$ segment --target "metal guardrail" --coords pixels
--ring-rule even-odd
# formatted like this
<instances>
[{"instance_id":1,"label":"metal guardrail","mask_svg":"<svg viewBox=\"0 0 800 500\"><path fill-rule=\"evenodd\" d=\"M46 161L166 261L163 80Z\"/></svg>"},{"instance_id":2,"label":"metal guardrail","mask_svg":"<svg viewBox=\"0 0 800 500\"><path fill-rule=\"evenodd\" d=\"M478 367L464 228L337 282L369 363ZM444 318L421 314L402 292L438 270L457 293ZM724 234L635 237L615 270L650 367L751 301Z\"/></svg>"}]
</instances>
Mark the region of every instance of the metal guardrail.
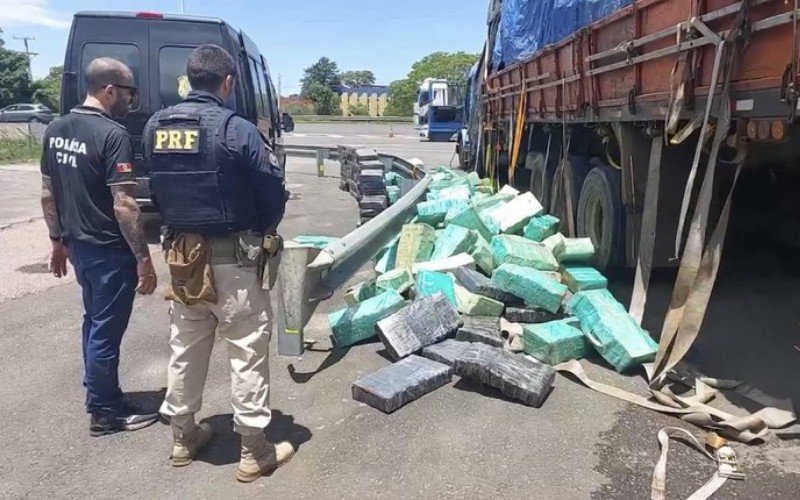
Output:
<instances>
[{"instance_id":1,"label":"metal guardrail","mask_svg":"<svg viewBox=\"0 0 800 500\"><path fill-rule=\"evenodd\" d=\"M303 157L316 159L318 177L325 177L324 160L339 160L338 149L334 147L320 146L292 145L285 145L281 148L287 156Z\"/></svg>"},{"instance_id":2,"label":"metal guardrail","mask_svg":"<svg viewBox=\"0 0 800 500\"><path fill-rule=\"evenodd\" d=\"M379 158L386 164L388 169L396 172L408 179L418 179L415 185L395 203L374 218L348 234L335 243L321 250L307 247L288 241L281 255L278 270L278 353L285 356L300 356L304 351L304 329L319 303L329 297L368 261L391 242L405 224L414 216L416 204L423 198L431 179L416 165L396 156L378 153Z\"/></svg>"}]
</instances>

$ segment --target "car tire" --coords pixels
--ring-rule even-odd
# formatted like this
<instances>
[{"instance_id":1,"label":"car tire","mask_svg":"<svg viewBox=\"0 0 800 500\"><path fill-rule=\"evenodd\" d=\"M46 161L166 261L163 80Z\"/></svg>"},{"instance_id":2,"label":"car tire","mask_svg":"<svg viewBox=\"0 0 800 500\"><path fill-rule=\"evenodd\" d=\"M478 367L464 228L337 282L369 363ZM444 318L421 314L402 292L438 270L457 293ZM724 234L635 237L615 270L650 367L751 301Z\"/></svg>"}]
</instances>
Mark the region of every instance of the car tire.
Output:
<instances>
[{"instance_id":1,"label":"car tire","mask_svg":"<svg viewBox=\"0 0 800 500\"><path fill-rule=\"evenodd\" d=\"M29 123L34 123L39 124L44 122L37 117L33 117L28 120Z\"/></svg>"},{"instance_id":2,"label":"car tire","mask_svg":"<svg viewBox=\"0 0 800 500\"><path fill-rule=\"evenodd\" d=\"M594 266L602 271L618 264L624 248L624 214L620 194L620 173L605 165L593 168L585 178L578 201L576 230L579 236L591 238L596 250L593 260Z\"/></svg>"}]
</instances>

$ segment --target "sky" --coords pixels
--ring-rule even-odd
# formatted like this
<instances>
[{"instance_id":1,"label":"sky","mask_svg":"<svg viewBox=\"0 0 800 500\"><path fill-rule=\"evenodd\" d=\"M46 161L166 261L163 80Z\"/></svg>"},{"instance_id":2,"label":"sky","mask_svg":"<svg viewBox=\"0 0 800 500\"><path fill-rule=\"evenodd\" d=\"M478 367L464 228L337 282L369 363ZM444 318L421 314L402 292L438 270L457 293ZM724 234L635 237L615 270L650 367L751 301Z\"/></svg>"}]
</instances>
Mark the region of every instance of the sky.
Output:
<instances>
[{"instance_id":1,"label":"sky","mask_svg":"<svg viewBox=\"0 0 800 500\"><path fill-rule=\"evenodd\" d=\"M435 51L480 53L486 34L485 24L489 0L183 0L186 14L220 17L236 28L244 31L254 40L267 59L274 79L282 74L282 94L287 95L299 92L303 70L324 55L338 63L339 70L372 70L379 85L405 78L413 62ZM31 51L39 54L32 59L33 78L45 77L50 67L62 64L71 20L74 13L83 10L154 11L178 13L180 0L0 0L0 26L3 30L7 49L24 50L23 42L13 37L32 36L37 38L29 42Z\"/></svg>"}]
</instances>

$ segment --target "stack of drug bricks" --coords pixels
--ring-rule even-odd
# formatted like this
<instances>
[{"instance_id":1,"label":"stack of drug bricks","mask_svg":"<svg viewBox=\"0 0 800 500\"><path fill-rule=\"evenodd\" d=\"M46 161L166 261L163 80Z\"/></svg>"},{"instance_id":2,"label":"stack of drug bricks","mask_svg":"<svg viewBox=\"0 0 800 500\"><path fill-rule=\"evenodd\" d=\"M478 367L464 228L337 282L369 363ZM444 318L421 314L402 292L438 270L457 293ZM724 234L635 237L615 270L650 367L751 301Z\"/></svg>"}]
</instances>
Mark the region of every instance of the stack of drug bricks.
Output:
<instances>
[{"instance_id":1,"label":"stack of drug bricks","mask_svg":"<svg viewBox=\"0 0 800 500\"><path fill-rule=\"evenodd\" d=\"M365 223L379 214L398 199L400 195L399 181L403 178L398 174L386 169L384 162L380 159L376 151L371 149L339 146L339 154L341 167L340 186L342 190L349 191L359 204L359 224Z\"/></svg>"},{"instance_id":2,"label":"stack of drug bricks","mask_svg":"<svg viewBox=\"0 0 800 500\"><path fill-rule=\"evenodd\" d=\"M535 407L541 406L551 389L557 364L597 353L618 371L626 371L653 360L658 346L608 290L606 278L589 264L596 252L589 238L567 238L561 234L559 219L545 213L539 201L530 193L522 194L508 185L495 194L490 183L474 174L463 176L444 168L434 171L426 200L417 204L417 216L402 228L401 234L375 257L375 276L346 290L347 307L329 314L333 344L339 348L378 337L395 363L356 380L352 387L353 397L387 413L448 383L454 375L494 387L507 397Z\"/></svg>"}]
</instances>

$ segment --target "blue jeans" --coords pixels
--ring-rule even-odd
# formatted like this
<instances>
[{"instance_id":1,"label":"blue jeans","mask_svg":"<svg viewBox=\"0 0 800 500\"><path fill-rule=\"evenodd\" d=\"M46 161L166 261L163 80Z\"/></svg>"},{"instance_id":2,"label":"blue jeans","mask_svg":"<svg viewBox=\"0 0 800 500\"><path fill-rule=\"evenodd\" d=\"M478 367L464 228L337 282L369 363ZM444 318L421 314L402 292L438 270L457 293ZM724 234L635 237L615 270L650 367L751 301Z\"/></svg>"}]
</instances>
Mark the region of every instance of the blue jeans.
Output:
<instances>
[{"instance_id":1,"label":"blue jeans","mask_svg":"<svg viewBox=\"0 0 800 500\"><path fill-rule=\"evenodd\" d=\"M82 330L82 343L85 372L84 383L87 392L86 401L87 410L99 414L111 414L120 411L124 405L123 395L119 385L118 370L122 337L127 327L132 309L136 286L138 281L135 258L129 248L110 248L74 241L69 243L70 257L78 282L82 288L84 311Z\"/></svg>"}]
</instances>

